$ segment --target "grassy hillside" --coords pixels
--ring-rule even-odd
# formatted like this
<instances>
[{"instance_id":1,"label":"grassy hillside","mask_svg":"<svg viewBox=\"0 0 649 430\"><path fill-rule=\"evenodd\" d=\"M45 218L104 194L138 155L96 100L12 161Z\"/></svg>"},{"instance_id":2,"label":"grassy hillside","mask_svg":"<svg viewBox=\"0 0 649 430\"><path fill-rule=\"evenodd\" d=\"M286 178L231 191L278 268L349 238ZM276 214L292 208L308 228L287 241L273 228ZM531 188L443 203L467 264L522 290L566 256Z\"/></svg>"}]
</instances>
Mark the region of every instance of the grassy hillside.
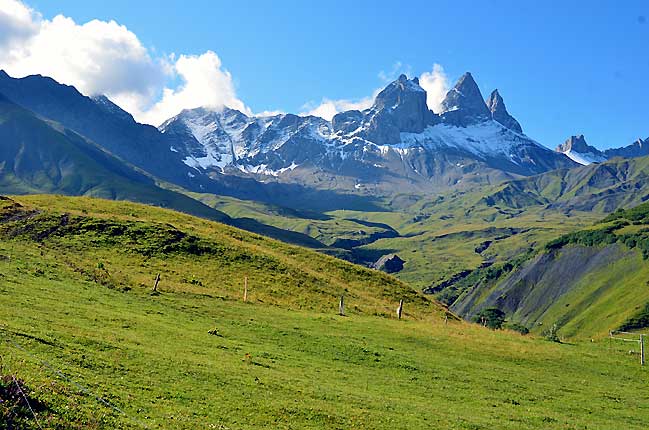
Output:
<instances>
[{"instance_id":1,"label":"grassy hillside","mask_svg":"<svg viewBox=\"0 0 649 430\"><path fill-rule=\"evenodd\" d=\"M496 185L428 197L404 194L383 199L381 210L368 211L337 210L313 214L287 210L263 204L203 195L193 195L207 204L232 216L249 217L273 226L307 235L325 244L353 243L345 257L364 264L376 261L383 254L396 253L406 262L398 277L419 289L435 291L451 280L485 265L502 264L558 236L586 227L617 208L627 208L643 202L649 194L649 156L631 159L615 159L605 163L553 171Z\"/></svg>"},{"instance_id":2,"label":"grassy hillside","mask_svg":"<svg viewBox=\"0 0 649 430\"><path fill-rule=\"evenodd\" d=\"M176 212L136 204L84 198L43 196L20 196L3 202L2 227L5 237L21 241L35 241L43 249L50 249L70 267L115 289L149 289L157 272L162 274L161 289L165 291L207 294L231 298L241 298L244 276L248 276L252 300L290 307L317 310L336 309L339 296L345 293L351 310L368 313L391 314L401 298L411 303L410 311L418 316L436 305L395 278L330 257L220 224Z\"/></svg>"},{"instance_id":3,"label":"grassy hillside","mask_svg":"<svg viewBox=\"0 0 649 430\"><path fill-rule=\"evenodd\" d=\"M213 220L224 221L228 219L226 215L182 194L158 187L153 179L114 157L83 137L55 123L45 121L31 112L9 101L0 94L0 188L0 192L7 194L53 193L71 195L81 195L111 199L135 201L182 211Z\"/></svg>"},{"instance_id":4,"label":"grassy hillside","mask_svg":"<svg viewBox=\"0 0 649 430\"><path fill-rule=\"evenodd\" d=\"M394 275L418 289L433 288L457 275L485 264L505 262L534 246L593 223L602 216L597 213L533 206L524 210L487 204L483 197L499 188L490 187L469 192L457 192L432 198L402 195L384 202L384 210L372 212L340 210L323 213L305 213L258 203L207 195L192 195L205 203L233 217L251 217L265 224L306 234L323 243L338 246L352 243L351 252L342 256L364 264L376 261L383 254L396 253L406 261L403 271Z\"/></svg>"},{"instance_id":5,"label":"grassy hillside","mask_svg":"<svg viewBox=\"0 0 649 430\"><path fill-rule=\"evenodd\" d=\"M14 376L31 399L42 428L66 429L195 428L238 429L262 428L301 429L348 428L399 429L423 428L484 429L645 428L649 423L649 397L644 389L647 375L624 345L592 342L562 345L503 331L495 332L451 318L445 325L441 309L392 278L335 259L190 216L135 204L91 199L31 196L2 201L0 232L0 342L1 373ZM0 408L3 418L22 421L27 429L38 428L20 401L17 408ZM347 288L348 317L337 317L337 296ZM395 299L406 296L406 317L400 321L393 317ZM244 304L240 298L243 272L250 276L251 300ZM0 396L16 386L12 378L1 378ZM155 273L161 273L160 294L150 294Z\"/></svg>"},{"instance_id":6,"label":"grassy hillside","mask_svg":"<svg viewBox=\"0 0 649 430\"><path fill-rule=\"evenodd\" d=\"M510 318L540 332L555 324L563 336L602 336L615 329L640 329L649 327L649 290L646 285L649 274L649 203L627 210L619 210L590 227L561 236L516 261L476 271L453 287L459 297L452 308L468 318L486 307L497 307L506 312Z\"/></svg>"}]
</instances>

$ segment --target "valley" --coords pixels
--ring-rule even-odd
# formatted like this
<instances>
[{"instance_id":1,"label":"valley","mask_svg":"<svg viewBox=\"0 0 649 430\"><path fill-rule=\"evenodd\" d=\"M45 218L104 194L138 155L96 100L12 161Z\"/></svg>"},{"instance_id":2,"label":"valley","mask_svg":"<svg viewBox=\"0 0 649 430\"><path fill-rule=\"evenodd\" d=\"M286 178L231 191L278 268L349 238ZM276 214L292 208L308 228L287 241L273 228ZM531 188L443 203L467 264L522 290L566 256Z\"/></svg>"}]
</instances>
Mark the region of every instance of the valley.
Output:
<instances>
[{"instance_id":1,"label":"valley","mask_svg":"<svg viewBox=\"0 0 649 430\"><path fill-rule=\"evenodd\" d=\"M97 65L90 61L96 51L84 47L56 54L43 70L0 69L0 430L83 429L516 429L647 429L649 404L643 339L649 325L649 138L630 137L634 101L609 108L627 111L592 120L579 116L590 104L573 105L572 92L591 82L577 79L558 91L530 97L542 80L532 74L523 83L509 75L504 90L494 89L502 80L486 67L477 80L472 73L459 71L452 83L439 65L417 77L399 62L391 73L379 72L380 85L369 98L308 101L293 113L272 109L257 112L237 98L232 76L212 50L198 56L155 53L142 45L144 78L120 70L128 56ZM96 52L122 53L139 40L122 25L93 20L81 28L61 14L50 20L31 8L11 17L0 7L0 66L26 51L4 38L5 23L26 16L25 34L64 24L70 29L103 28L92 37L110 39L108 30L126 32L117 47ZM148 86L141 93L112 92L81 79L120 69L119 76L101 82ZM616 138L588 135L595 121L618 126ZM45 73L72 59L83 66L83 73ZM526 57L513 50L502 63L512 68ZM291 83L281 98L307 90ZM616 86L630 78L615 70ZM489 41L494 27L474 38ZM482 56L473 45L470 66ZM308 87L327 81L309 75ZM570 128L562 116L572 104ZM248 58L249 44L234 55ZM7 0L4 5L26 6L18 0ZM627 342L612 337L611 331L621 332ZM555 137L540 143L535 135Z\"/></svg>"}]
</instances>

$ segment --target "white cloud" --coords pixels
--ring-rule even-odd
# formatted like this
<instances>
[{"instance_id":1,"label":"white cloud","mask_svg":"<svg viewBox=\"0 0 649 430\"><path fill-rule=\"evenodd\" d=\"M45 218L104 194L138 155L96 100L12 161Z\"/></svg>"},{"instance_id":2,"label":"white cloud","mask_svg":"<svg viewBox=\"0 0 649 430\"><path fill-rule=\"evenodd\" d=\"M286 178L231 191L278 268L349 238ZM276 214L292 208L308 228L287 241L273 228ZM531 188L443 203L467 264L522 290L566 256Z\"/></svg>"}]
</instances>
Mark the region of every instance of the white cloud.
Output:
<instances>
[{"instance_id":1,"label":"white cloud","mask_svg":"<svg viewBox=\"0 0 649 430\"><path fill-rule=\"evenodd\" d=\"M420 85L427 93L427 104L429 109L436 113L442 112L441 104L449 89L449 82L442 66L438 64L434 64L432 71L423 73L420 77Z\"/></svg>"},{"instance_id":2,"label":"white cloud","mask_svg":"<svg viewBox=\"0 0 649 430\"><path fill-rule=\"evenodd\" d=\"M320 104L314 107L311 103L304 106L307 110L300 115L311 115L320 117L330 121L336 113L352 110L363 110L372 106L374 100L380 89L374 91L373 96L366 97L356 101L344 99L334 100L326 98L323 99Z\"/></svg>"},{"instance_id":3,"label":"white cloud","mask_svg":"<svg viewBox=\"0 0 649 430\"><path fill-rule=\"evenodd\" d=\"M224 106L239 110L247 114L253 114L250 110L242 101L237 98L231 74L226 70L222 69L219 57L213 51L209 51L199 56L181 55L171 66L173 74L180 78L182 82L176 89L164 88L161 99L151 106L142 106L141 101L124 98L116 97L116 102L124 106L129 106L134 115L142 121L156 125L173 116L183 109L202 107L218 108Z\"/></svg>"},{"instance_id":4,"label":"white cloud","mask_svg":"<svg viewBox=\"0 0 649 430\"><path fill-rule=\"evenodd\" d=\"M237 97L232 77L228 71L223 69L219 57L211 50L199 56L156 57L143 45L135 34L116 22L95 20L82 24L75 23L73 19L60 15L48 20L19 0L0 0L0 66L13 76L20 77L32 74L40 74L50 76L59 82L75 86L86 95L105 94L134 115L138 120L156 125L185 108L204 106L216 107L224 105L250 112ZM172 88L166 84L180 80L180 84Z\"/></svg>"},{"instance_id":5,"label":"white cloud","mask_svg":"<svg viewBox=\"0 0 649 430\"><path fill-rule=\"evenodd\" d=\"M223 68L221 60L215 52L208 51L200 55L157 56L144 46L135 34L115 21L94 20L78 25L73 19L60 15L48 20L19 0L0 0L0 67L16 78L35 73L50 76L62 83L73 85L86 95L105 94L141 122L157 125L184 109L202 106L217 108L225 105L251 115L251 111L237 96L233 79L229 71ZM355 109L362 110L370 107L380 89L376 89L372 95L358 100L324 98L319 105L307 104L302 114L319 116L329 120L338 112ZM432 71L421 74L420 84L428 92L427 105L435 112L440 112L440 104L448 89L448 81L442 67L435 63ZM410 71L410 67L397 61L389 72L379 72L379 79L386 82L394 80L398 74ZM283 113L279 111L264 111L257 116Z\"/></svg>"},{"instance_id":6,"label":"white cloud","mask_svg":"<svg viewBox=\"0 0 649 430\"><path fill-rule=\"evenodd\" d=\"M257 113L253 115L260 118L266 117L270 117L279 115L286 114L286 112L281 110L267 110Z\"/></svg>"}]
</instances>

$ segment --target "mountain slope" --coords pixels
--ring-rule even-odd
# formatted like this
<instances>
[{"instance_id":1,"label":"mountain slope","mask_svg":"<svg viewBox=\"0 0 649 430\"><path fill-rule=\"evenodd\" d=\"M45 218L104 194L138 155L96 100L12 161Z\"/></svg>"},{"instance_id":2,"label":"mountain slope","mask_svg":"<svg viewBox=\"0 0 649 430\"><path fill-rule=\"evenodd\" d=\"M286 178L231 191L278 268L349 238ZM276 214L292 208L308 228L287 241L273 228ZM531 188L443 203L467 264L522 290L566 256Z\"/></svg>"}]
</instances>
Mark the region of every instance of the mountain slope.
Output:
<instances>
[{"instance_id":1,"label":"mountain slope","mask_svg":"<svg viewBox=\"0 0 649 430\"><path fill-rule=\"evenodd\" d=\"M210 219L225 221L229 219L227 215L206 206L182 194L166 190L157 186L153 179L137 171L77 134L56 124L46 122L0 95L0 139L3 143L0 147L0 187L4 193L18 194L33 193L56 193L72 195L84 195L122 200L131 200L158 206L168 207L187 212Z\"/></svg>"},{"instance_id":2,"label":"mountain slope","mask_svg":"<svg viewBox=\"0 0 649 430\"><path fill-rule=\"evenodd\" d=\"M486 307L496 307L502 310L513 320L537 331L543 331L556 324L561 334L567 336L602 336L615 329L637 329L649 327L649 293L645 282L649 273L649 204L644 204L629 210L619 210L591 228L568 234L549 242L544 248L505 264L478 270L454 287L462 291L451 308L466 318L470 318Z\"/></svg>"},{"instance_id":3,"label":"mountain slope","mask_svg":"<svg viewBox=\"0 0 649 430\"><path fill-rule=\"evenodd\" d=\"M87 97L78 92L74 87L60 84L50 78L37 75L16 79L7 75L4 71L0 71L0 92L13 102L43 117L57 122L96 143L111 153L160 178L184 186L191 186L191 179L188 175L189 170L173 152L168 150L174 141L163 136L154 127L136 123L132 116L115 105L105 97Z\"/></svg>"},{"instance_id":4,"label":"mountain slope","mask_svg":"<svg viewBox=\"0 0 649 430\"><path fill-rule=\"evenodd\" d=\"M649 156L627 159L618 158L605 162L572 169L562 169L539 175L507 182L498 187L496 191L485 196L484 201L491 206L503 206L517 208L524 208L536 205L542 205L564 210L573 210L596 211L600 213L607 213L621 207L629 207L644 202L649 196Z\"/></svg>"},{"instance_id":5,"label":"mountain slope","mask_svg":"<svg viewBox=\"0 0 649 430\"><path fill-rule=\"evenodd\" d=\"M438 115L429 110L426 104L426 93L417 80L402 75L378 94L372 106L364 111L347 111L335 115L331 122L312 116L307 117L285 114L268 117L249 117L238 111L226 108L185 110L159 127L163 134L181 138L187 145L173 148L183 157L184 163L199 172L214 176L229 175L251 176L260 181L296 183L318 189L333 189L349 193L390 195L406 187L417 193L429 193L452 188L464 188L576 165L571 160L544 147L523 134L520 125L507 111L501 96L495 91L486 103L470 73L466 73L448 94L444 102L445 110Z\"/></svg>"}]
</instances>

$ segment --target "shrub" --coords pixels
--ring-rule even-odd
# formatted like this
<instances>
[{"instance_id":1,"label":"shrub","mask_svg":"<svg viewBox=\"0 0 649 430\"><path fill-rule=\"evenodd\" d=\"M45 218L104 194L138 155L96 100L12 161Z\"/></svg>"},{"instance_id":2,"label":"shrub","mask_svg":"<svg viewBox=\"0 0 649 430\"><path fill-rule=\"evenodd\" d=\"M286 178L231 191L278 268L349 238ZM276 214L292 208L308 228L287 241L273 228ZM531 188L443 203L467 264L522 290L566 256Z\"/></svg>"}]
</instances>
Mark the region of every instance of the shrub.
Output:
<instances>
[{"instance_id":1,"label":"shrub","mask_svg":"<svg viewBox=\"0 0 649 430\"><path fill-rule=\"evenodd\" d=\"M483 310L478 313L474 320L494 330L501 329L505 320L505 313L499 309L491 307L493 308L487 308Z\"/></svg>"},{"instance_id":2,"label":"shrub","mask_svg":"<svg viewBox=\"0 0 649 430\"><path fill-rule=\"evenodd\" d=\"M529 334L529 329L525 326L521 324L511 322L507 324L504 327L510 330L519 332L520 334L525 335Z\"/></svg>"}]
</instances>

